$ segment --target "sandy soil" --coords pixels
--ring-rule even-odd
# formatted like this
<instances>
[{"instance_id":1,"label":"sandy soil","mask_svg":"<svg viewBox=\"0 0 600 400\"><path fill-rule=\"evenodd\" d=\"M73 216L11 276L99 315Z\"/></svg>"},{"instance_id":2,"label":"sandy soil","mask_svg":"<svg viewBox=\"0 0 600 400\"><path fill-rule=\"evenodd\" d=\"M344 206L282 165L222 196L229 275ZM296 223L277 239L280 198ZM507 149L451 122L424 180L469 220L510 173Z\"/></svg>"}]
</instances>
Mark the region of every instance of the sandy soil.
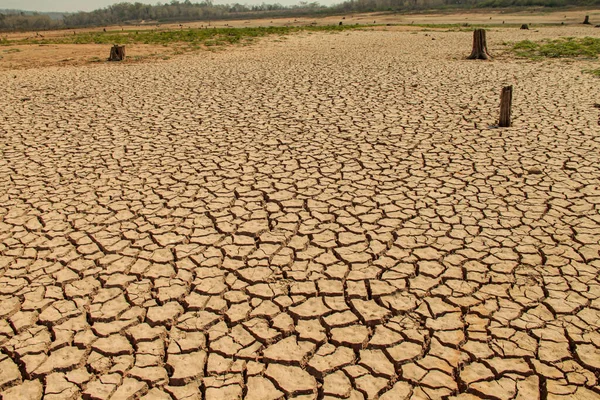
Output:
<instances>
[{"instance_id":1,"label":"sandy soil","mask_svg":"<svg viewBox=\"0 0 600 400\"><path fill-rule=\"evenodd\" d=\"M6 47L0 47L0 69L10 70L36 68L52 66L66 66L89 65L106 62L110 51L110 46L98 44L62 44L58 45L22 45ZM136 44L135 46L126 46L127 63L145 62L150 61L154 63L173 57L178 49L174 47L168 47L153 45Z\"/></svg>"},{"instance_id":2,"label":"sandy soil","mask_svg":"<svg viewBox=\"0 0 600 400\"><path fill-rule=\"evenodd\" d=\"M492 62L463 60L470 50L471 32L404 32L391 30L302 35L222 52L187 56L155 64L103 64L92 67L58 67L0 72L0 243L0 393L3 399L286 399L598 399L600 362L600 192L599 79L580 73L595 62L529 62L500 57ZM587 35L585 26L534 30L498 29L490 33L491 53L501 53L501 43L520 39ZM514 127L495 129L500 88L514 84Z\"/></svg>"},{"instance_id":3,"label":"sandy soil","mask_svg":"<svg viewBox=\"0 0 600 400\"><path fill-rule=\"evenodd\" d=\"M5 33L0 36L11 40L33 38L39 34L46 38L59 38L83 32L96 32L100 31L117 32L124 30L173 30L193 28L220 27L294 26L315 25L333 25L342 22L346 24L376 25L389 24L409 24L400 26L378 26L373 29L381 29L401 31L423 30L425 28L409 26L412 24L487 24L493 27L503 23L511 25L527 23L531 25L532 29L536 29L541 25L555 24L580 25L585 15L589 15L592 23L600 23L600 10L576 10L552 12L544 12L532 10L520 12L503 12L490 10L485 12L476 11L469 13L439 14L383 14L379 13L353 14L320 18L291 18L200 22L177 24L148 24L133 26L112 26L104 28L92 28L38 32ZM0 69L10 70L26 68L36 68L44 66L70 66L105 62L110 52L110 45L20 45L0 48ZM182 54L181 44L171 44L169 47L137 44L127 46L128 63L137 63L146 61L155 62ZM600 30L589 26L584 35L598 36Z\"/></svg>"}]
</instances>

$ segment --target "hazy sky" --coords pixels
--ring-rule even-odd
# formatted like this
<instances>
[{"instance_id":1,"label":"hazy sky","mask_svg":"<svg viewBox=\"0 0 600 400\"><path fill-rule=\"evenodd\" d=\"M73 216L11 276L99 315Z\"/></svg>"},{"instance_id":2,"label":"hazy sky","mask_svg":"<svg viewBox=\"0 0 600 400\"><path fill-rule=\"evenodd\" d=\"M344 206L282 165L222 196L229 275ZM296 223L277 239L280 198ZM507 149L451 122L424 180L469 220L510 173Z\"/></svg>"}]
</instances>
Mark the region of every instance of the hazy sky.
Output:
<instances>
[{"instance_id":1,"label":"hazy sky","mask_svg":"<svg viewBox=\"0 0 600 400\"><path fill-rule=\"evenodd\" d=\"M69 12L82 11L90 11L108 6L108 5L123 2L126 0L0 0L0 9L18 9L32 11L65 11ZM231 0L213 0L214 4L223 3L233 3L237 2L244 4L279 3L285 5L297 4L300 0ZM340 1L330 0L320 0L319 4L329 5ZM136 0L139 2L149 4L156 4L159 0ZM167 3L171 0L164 0L160 3ZM190 0L193 2L199 2L202 0Z\"/></svg>"}]
</instances>

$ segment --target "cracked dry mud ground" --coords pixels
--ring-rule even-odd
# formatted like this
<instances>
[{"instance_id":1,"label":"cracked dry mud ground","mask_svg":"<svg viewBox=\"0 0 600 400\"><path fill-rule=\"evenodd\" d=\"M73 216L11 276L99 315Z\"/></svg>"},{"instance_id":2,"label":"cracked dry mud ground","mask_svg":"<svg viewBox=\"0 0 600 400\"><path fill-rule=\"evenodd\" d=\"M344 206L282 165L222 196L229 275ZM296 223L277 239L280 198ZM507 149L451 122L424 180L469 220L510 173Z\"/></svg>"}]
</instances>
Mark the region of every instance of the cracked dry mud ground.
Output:
<instances>
[{"instance_id":1,"label":"cracked dry mud ground","mask_svg":"<svg viewBox=\"0 0 600 400\"><path fill-rule=\"evenodd\" d=\"M600 362L600 191L598 101L600 81L581 74L580 63L532 63L507 59L484 63L459 59L470 52L471 33L352 32L338 35L307 35L158 64L31 70L0 74L6 89L0 95L0 239L0 390L4 399L236 399L325 398L376 399L598 399ZM514 128L494 129L501 85L515 84ZM581 28L543 28L529 38L588 34ZM489 33L491 45L524 36L516 29Z\"/></svg>"}]
</instances>

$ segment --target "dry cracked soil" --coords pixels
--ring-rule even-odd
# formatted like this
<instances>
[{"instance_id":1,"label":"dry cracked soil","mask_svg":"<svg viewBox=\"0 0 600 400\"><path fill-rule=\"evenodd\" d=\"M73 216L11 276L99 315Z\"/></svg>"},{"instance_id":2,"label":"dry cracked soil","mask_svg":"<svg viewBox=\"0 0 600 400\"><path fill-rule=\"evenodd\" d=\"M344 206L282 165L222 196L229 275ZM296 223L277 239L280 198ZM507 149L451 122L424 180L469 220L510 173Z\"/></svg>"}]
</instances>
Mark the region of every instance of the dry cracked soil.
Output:
<instances>
[{"instance_id":1,"label":"dry cracked soil","mask_svg":"<svg viewBox=\"0 0 600 400\"><path fill-rule=\"evenodd\" d=\"M382 30L294 36L282 41L264 40L253 46L183 57L165 63L34 69L0 72L0 251L0 391L3 399L255 399L600 399L600 176L599 79L580 73L586 62L530 62L507 57L485 62L463 60L471 46L471 32L399 32ZM525 31L495 28L488 33L492 53L501 53L502 41L591 34L582 26ZM513 128L496 129L500 88L507 83L515 85Z\"/></svg>"}]
</instances>

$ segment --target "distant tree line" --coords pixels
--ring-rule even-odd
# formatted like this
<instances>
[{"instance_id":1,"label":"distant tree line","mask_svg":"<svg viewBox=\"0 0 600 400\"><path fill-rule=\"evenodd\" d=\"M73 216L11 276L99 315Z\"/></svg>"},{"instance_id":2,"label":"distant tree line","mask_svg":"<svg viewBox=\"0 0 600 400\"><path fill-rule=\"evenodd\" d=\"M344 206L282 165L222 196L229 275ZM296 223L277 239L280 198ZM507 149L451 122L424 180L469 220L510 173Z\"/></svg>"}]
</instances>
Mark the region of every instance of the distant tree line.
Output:
<instances>
[{"instance_id":1,"label":"distant tree line","mask_svg":"<svg viewBox=\"0 0 600 400\"><path fill-rule=\"evenodd\" d=\"M391 11L405 11L444 8L473 8L541 6L550 7L579 6L600 6L600 0L347 0L339 4L329 7L319 5L319 3L302 1L296 6L283 6L279 4L264 4L251 6L239 3L229 4L213 4L211 0L204 0L198 3L193 3L189 0L182 1L171 0L170 3L151 5L139 3L120 3L90 12L82 12L65 14L57 13L40 13L5 10L0 10L0 30L6 31L17 30L40 30L139 23L144 22L206 21L224 19L244 19L289 16L321 15L354 12Z\"/></svg>"},{"instance_id":2,"label":"distant tree line","mask_svg":"<svg viewBox=\"0 0 600 400\"><path fill-rule=\"evenodd\" d=\"M64 21L61 19L53 19L48 15L44 14L32 13L26 14L21 12L17 13L10 13L6 12L0 12L0 30L44 30L55 29L64 27Z\"/></svg>"},{"instance_id":3,"label":"distant tree line","mask_svg":"<svg viewBox=\"0 0 600 400\"><path fill-rule=\"evenodd\" d=\"M150 5L139 3L120 3L98 10L65 15L64 22L66 27L97 26L144 21L154 21L161 22L211 20L243 17L250 15L261 17L267 14L290 14L288 15L316 12L327 9L317 3L302 2L297 6L284 7L280 4L266 4L251 6L238 3L230 4L213 4L211 0L205 0L199 3L193 3L188 0L181 2L174 0L167 4Z\"/></svg>"},{"instance_id":4,"label":"distant tree line","mask_svg":"<svg viewBox=\"0 0 600 400\"><path fill-rule=\"evenodd\" d=\"M556 7L579 6L591 7L600 5L600 0L581 0L577 1L563 0L484 0L479 6L483 8L495 8L518 7Z\"/></svg>"},{"instance_id":5,"label":"distant tree line","mask_svg":"<svg viewBox=\"0 0 600 400\"><path fill-rule=\"evenodd\" d=\"M392 11L396 12L432 9L444 9L461 8L465 9L482 8L505 8L528 7L557 7L580 6L600 6L600 0L347 0L342 3L328 8L337 12L371 12Z\"/></svg>"},{"instance_id":6,"label":"distant tree line","mask_svg":"<svg viewBox=\"0 0 600 400\"><path fill-rule=\"evenodd\" d=\"M224 19L273 17L287 15L305 15L326 12L327 8L315 2L310 3L303 1L295 6L284 6L280 4L264 4L251 6L239 3L229 4L213 4L211 0L205 0L199 3L193 3L189 0L182 1L173 0L169 3L153 5L138 3L120 3L90 12L66 13L42 13L8 10L0 10L0 30L38 30L95 26L148 22L202 21Z\"/></svg>"}]
</instances>

